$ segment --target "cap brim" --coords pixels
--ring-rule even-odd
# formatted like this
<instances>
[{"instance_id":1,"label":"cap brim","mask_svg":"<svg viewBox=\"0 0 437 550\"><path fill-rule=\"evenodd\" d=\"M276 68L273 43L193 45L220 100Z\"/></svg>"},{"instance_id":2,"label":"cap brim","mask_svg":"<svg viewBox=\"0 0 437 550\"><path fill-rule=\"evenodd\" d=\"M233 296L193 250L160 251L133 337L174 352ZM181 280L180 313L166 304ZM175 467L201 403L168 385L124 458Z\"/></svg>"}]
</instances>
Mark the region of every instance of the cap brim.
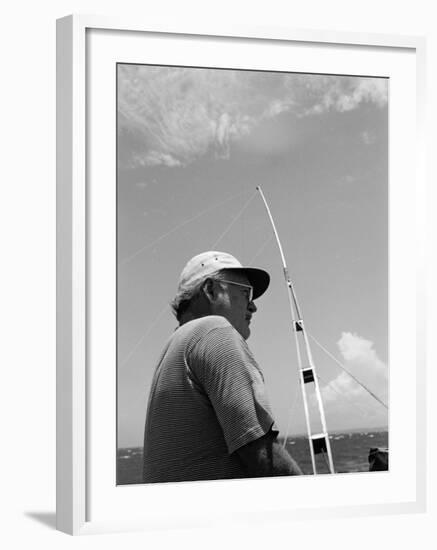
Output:
<instances>
[{"instance_id":1,"label":"cap brim","mask_svg":"<svg viewBox=\"0 0 437 550\"><path fill-rule=\"evenodd\" d=\"M226 269L226 271L237 271L242 273L247 276L250 284L253 288L253 300L258 298L265 293L269 285L270 281L270 276L267 272L263 270L258 268L238 267L231 267Z\"/></svg>"}]
</instances>

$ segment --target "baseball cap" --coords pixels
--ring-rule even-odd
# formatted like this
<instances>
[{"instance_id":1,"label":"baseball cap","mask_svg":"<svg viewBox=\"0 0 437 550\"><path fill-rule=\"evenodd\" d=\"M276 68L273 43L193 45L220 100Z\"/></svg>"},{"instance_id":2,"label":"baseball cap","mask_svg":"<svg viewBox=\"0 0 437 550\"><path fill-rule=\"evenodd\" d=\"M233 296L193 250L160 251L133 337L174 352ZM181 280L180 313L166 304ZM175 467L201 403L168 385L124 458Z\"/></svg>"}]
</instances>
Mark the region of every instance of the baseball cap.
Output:
<instances>
[{"instance_id":1,"label":"baseball cap","mask_svg":"<svg viewBox=\"0 0 437 550\"><path fill-rule=\"evenodd\" d=\"M216 251L208 251L197 255L188 261L181 274L179 281L179 291L198 283L220 270L235 270L245 275L248 279L250 284L253 288L253 299L260 297L268 288L270 280L270 275L262 269L243 266L232 254Z\"/></svg>"}]
</instances>

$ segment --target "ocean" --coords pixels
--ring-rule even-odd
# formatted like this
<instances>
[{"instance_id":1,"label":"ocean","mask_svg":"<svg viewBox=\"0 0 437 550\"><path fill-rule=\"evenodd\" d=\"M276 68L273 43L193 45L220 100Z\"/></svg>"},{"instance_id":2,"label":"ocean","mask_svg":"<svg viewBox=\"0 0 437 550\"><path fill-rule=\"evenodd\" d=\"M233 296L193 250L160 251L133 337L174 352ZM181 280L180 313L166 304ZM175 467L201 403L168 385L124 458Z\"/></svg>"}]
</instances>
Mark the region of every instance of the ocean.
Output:
<instances>
[{"instance_id":1,"label":"ocean","mask_svg":"<svg viewBox=\"0 0 437 550\"><path fill-rule=\"evenodd\" d=\"M369 472L369 467L368 457L370 448L378 447L388 449L388 431L363 431L330 434L330 440L334 464L336 473ZM142 457L143 453L141 447L119 448L117 454L117 484L122 485L142 483ZM308 441L305 436L289 437L286 443L286 448L299 465L305 474L312 474L312 467ZM317 454L316 459L317 474L329 473L328 465L322 454Z\"/></svg>"}]
</instances>

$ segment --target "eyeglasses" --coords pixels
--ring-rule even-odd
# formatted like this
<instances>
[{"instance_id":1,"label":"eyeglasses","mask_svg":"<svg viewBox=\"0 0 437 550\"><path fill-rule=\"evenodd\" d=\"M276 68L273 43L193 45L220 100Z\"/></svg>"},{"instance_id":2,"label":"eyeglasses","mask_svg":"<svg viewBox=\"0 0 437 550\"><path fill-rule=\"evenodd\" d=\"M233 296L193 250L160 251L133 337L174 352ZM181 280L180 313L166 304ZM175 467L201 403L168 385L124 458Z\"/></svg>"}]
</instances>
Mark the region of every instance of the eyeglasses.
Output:
<instances>
[{"instance_id":1,"label":"eyeglasses","mask_svg":"<svg viewBox=\"0 0 437 550\"><path fill-rule=\"evenodd\" d=\"M248 302L248 303L252 302L253 298L253 286L240 283L239 283L232 281L221 279L220 278L219 282L228 283L226 284L231 284L242 287L248 290L247 296Z\"/></svg>"}]
</instances>

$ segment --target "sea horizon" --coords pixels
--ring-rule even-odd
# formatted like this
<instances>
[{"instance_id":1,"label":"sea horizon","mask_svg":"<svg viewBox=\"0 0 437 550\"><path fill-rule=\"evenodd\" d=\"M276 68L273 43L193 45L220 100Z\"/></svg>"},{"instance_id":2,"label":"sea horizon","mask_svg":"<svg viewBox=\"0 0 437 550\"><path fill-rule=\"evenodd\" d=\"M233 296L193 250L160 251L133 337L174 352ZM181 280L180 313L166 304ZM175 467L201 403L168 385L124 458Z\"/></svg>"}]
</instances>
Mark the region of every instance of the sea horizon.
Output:
<instances>
[{"instance_id":1,"label":"sea horizon","mask_svg":"<svg viewBox=\"0 0 437 550\"><path fill-rule=\"evenodd\" d=\"M365 427L345 429L343 428L333 428L328 431L330 436L334 435L352 433L371 433L388 432L388 426L384 426L380 427ZM125 449L135 449L143 447L143 443L139 444L135 444L125 445L121 446L117 445L117 450L119 451ZM307 437L307 433L303 432L292 434L288 434L287 439L294 437L298 438L303 437ZM278 439L284 439L284 435L279 434Z\"/></svg>"},{"instance_id":2,"label":"sea horizon","mask_svg":"<svg viewBox=\"0 0 437 550\"><path fill-rule=\"evenodd\" d=\"M389 433L387 429L377 428L357 428L351 430L343 431L331 430L329 436L336 473L369 472L369 453L371 448L388 449ZM143 446L121 447L117 449L117 485L142 483L142 464ZM312 465L307 434L294 434L287 436L285 447L289 453L297 462L306 476L312 474ZM317 473L322 474L329 473L326 457L320 453L316 458ZM279 436L279 441L284 444L284 437Z\"/></svg>"}]
</instances>

